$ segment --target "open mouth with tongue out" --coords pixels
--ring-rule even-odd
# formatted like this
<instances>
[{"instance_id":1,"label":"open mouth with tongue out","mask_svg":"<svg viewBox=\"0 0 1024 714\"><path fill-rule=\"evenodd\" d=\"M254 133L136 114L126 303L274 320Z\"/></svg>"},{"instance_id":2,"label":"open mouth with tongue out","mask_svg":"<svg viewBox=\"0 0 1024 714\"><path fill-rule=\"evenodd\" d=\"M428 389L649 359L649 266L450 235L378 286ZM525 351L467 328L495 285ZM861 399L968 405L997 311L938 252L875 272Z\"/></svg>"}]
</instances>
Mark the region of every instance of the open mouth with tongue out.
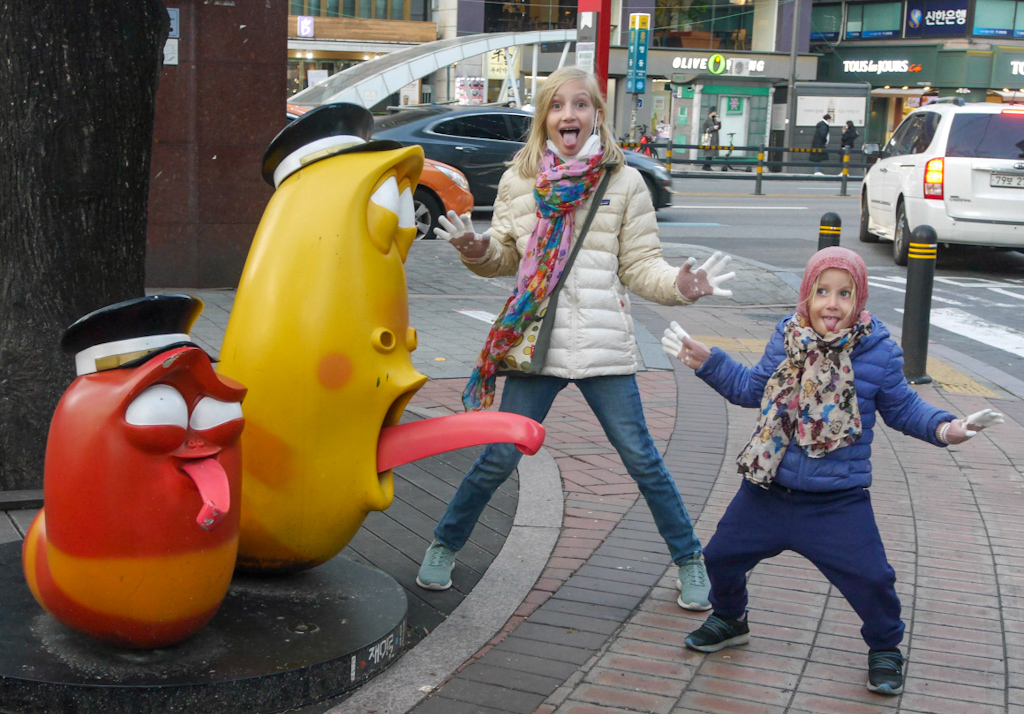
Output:
<instances>
[{"instance_id":1,"label":"open mouth with tongue out","mask_svg":"<svg viewBox=\"0 0 1024 714\"><path fill-rule=\"evenodd\" d=\"M198 491L203 504L196 518L196 523L205 530L210 531L216 528L226 517L231 507L230 484L226 471L215 457L222 450L218 447L193 439L172 455L182 458L180 468Z\"/></svg>"},{"instance_id":2,"label":"open mouth with tongue out","mask_svg":"<svg viewBox=\"0 0 1024 714\"><path fill-rule=\"evenodd\" d=\"M536 421L519 415L502 412L468 412L382 428L378 443L377 460L377 473L384 473L398 466L423 458L458 449L492 443L513 443L522 452L528 455L535 454L543 443L545 432L544 427Z\"/></svg>"},{"instance_id":3,"label":"open mouth with tongue out","mask_svg":"<svg viewBox=\"0 0 1024 714\"><path fill-rule=\"evenodd\" d=\"M567 128L559 130L563 146L567 149L572 149L576 147L579 141L580 130L577 126L573 128Z\"/></svg>"}]
</instances>

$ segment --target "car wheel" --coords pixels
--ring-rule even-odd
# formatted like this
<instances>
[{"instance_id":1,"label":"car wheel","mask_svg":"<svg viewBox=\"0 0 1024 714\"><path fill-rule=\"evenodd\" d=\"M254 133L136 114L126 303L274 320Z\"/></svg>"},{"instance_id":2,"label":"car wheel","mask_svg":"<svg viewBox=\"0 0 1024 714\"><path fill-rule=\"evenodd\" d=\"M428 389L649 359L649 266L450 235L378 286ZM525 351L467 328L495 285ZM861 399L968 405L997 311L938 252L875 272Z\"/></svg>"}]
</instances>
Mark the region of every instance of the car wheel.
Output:
<instances>
[{"instance_id":1,"label":"car wheel","mask_svg":"<svg viewBox=\"0 0 1024 714\"><path fill-rule=\"evenodd\" d=\"M439 225L438 220L444 213L443 207L438 199L429 191L419 186L414 193L414 211L416 231L415 240L432 239L436 237L434 230Z\"/></svg>"},{"instance_id":2,"label":"car wheel","mask_svg":"<svg viewBox=\"0 0 1024 714\"><path fill-rule=\"evenodd\" d=\"M906 218L904 205L902 202L897 206L896 221L893 244L893 254L894 262L900 266L906 266L908 262L909 244L911 237L911 232Z\"/></svg>"},{"instance_id":3,"label":"car wheel","mask_svg":"<svg viewBox=\"0 0 1024 714\"><path fill-rule=\"evenodd\" d=\"M862 194L860 222L859 241L866 243L878 243L879 237L869 231L869 224L870 218L866 196Z\"/></svg>"}]
</instances>

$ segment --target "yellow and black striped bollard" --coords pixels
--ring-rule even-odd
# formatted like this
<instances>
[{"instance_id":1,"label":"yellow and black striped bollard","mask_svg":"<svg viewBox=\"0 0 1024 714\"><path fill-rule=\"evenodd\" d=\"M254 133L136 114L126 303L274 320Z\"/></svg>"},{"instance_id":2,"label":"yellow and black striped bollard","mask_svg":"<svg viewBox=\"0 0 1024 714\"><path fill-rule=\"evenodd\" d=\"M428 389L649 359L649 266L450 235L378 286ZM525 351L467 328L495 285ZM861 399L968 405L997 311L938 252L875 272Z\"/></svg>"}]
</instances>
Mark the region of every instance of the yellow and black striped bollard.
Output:
<instances>
[{"instance_id":1,"label":"yellow and black striped bollard","mask_svg":"<svg viewBox=\"0 0 1024 714\"><path fill-rule=\"evenodd\" d=\"M937 256L937 237L934 229L926 224L916 227L911 235L908 252L908 264L903 327L902 346L904 350L904 375L911 384L927 384L933 380L926 372L932 294Z\"/></svg>"},{"instance_id":2,"label":"yellow and black striped bollard","mask_svg":"<svg viewBox=\"0 0 1024 714\"><path fill-rule=\"evenodd\" d=\"M841 227L841 219L839 215L833 212L828 212L822 215L820 222L818 244L818 250L832 246L838 246L840 243Z\"/></svg>"}]
</instances>

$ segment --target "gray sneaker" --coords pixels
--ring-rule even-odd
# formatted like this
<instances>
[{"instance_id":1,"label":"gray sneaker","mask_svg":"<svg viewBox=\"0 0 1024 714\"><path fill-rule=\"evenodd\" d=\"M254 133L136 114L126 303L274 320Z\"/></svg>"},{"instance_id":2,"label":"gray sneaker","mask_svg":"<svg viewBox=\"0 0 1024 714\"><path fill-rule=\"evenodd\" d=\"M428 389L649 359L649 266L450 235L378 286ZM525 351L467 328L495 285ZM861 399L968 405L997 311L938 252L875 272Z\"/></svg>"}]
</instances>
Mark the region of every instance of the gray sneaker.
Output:
<instances>
[{"instance_id":1,"label":"gray sneaker","mask_svg":"<svg viewBox=\"0 0 1024 714\"><path fill-rule=\"evenodd\" d=\"M681 591L676 603L682 608L697 611L706 611L712 608L708 597L710 589L709 579L701 555L697 552L689 560L680 565L676 585Z\"/></svg>"},{"instance_id":2,"label":"gray sneaker","mask_svg":"<svg viewBox=\"0 0 1024 714\"><path fill-rule=\"evenodd\" d=\"M426 550L423 561L419 570L416 582L420 587L431 590L446 590L452 586L451 573L454 566L455 552L434 540Z\"/></svg>"}]
</instances>

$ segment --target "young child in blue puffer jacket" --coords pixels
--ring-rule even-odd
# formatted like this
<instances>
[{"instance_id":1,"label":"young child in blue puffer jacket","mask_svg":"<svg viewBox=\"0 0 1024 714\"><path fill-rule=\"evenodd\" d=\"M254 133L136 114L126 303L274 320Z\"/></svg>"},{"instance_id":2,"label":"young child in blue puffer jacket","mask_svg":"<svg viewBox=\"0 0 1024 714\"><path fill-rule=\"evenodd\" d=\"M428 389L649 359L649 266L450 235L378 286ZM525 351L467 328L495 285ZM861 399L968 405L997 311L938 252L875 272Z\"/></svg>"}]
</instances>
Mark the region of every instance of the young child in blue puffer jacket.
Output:
<instances>
[{"instance_id":1,"label":"young child in blue puffer jacket","mask_svg":"<svg viewBox=\"0 0 1024 714\"><path fill-rule=\"evenodd\" d=\"M892 566L888 563L870 502L871 446L877 411L890 427L938 446L961 443L989 424L1002 423L1001 415L988 409L963 419L925 402L910 387L903 374L902 351L883 324L864 310L868 295L866 267L860 256L845 248L831 246L813 255L804 273L796 313L779 322L758 365L748 369L718 348L710 349L689 337L675 322L665 333L663 346L733 404L760 408L757 427L736 462L744 479L704 551L714 611L702 627L686 637L686 646L707 653L748 642L746 575L758 562L789 549L806 557L838 588L864 622L860 632L869 648L868 690L896 695L903 690L903 658L898 648L904 630Z\"/></svg>"}]
</instances>

